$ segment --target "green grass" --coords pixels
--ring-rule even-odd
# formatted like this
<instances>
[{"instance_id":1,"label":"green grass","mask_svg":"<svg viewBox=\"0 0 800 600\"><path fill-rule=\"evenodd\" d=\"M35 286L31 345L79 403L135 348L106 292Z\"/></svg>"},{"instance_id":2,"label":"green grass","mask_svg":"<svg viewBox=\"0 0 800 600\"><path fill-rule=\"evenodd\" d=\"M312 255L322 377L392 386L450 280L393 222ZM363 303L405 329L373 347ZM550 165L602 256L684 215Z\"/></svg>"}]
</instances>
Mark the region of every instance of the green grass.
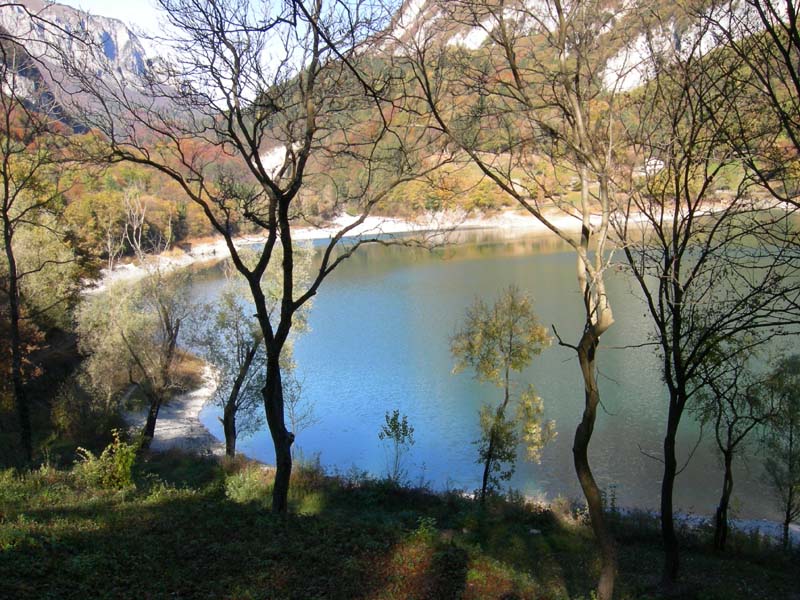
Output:
<instances>
[{"instance_id":1,"label":"green grass","mask_svg":"<svg viewBox=\"0 0 800 600\"><path fill-rule=\"evenodd\" d=\"M436 495L427 491L403 488L358 476L329 478L317 468L296 469L290 499L292 510L288 516L275 516L268 509L273 473L262 466L242 461L223 464L179 454L148 456L138 464L134 485L122 490L102 490L86 483L80 472L43 469L18 475L8 471L0 473L0 598L382 598L546 599L589 598L598 567L590 530L567 507L555 512L514 502L495 501L484 511L458 493ZM798 586L790 561L796 559L762 547L742 546L731 557L719 558L706 550L706 541L696 536L687 539L683 558L685 599L787 598ZM647 519L614 519L620 546L619 599L653 598L661 556L656 531Z\"/></svg>"}]
</instances>

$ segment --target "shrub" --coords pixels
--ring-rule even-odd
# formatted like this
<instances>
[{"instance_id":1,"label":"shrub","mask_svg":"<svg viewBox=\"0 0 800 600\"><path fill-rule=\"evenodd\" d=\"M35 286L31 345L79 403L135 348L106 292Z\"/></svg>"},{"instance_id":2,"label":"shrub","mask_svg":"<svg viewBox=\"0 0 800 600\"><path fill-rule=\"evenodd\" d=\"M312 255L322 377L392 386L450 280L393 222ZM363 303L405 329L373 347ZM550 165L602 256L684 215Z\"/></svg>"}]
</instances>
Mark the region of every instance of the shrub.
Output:
<instances>
[{"instance_id":1,"label":"shrub","mask_svg":"<svg viewBox=\"0 0 800 600\"><path fill-rule=\"evenodd\" d=\"M228 499L238 503L261 502L267 498L270 490L270 486L265 473L259 466L249 465L227 477L225 481L225 494Z\"/></svg>"},{"instance_id":2,"label":"shrub","mask_svg":"<svg viewBox=\"0 0 800 600\"><path fill-rule=\"evenodd\" d=\"M399 410L395 409L392 413L385 412L385 423L381 426L378 436L381 441L385 441L390 447L387 454L388 479L395 484L400 484L406 472L402 465L404 456L414 443L414 427L409 424L406 415L401 415Z\"/></svg>"},{"instance_id":3,"label":"shrub","mask_svg":"<svg viewBox=\"0 0 800 600\"><path fill-rule=\"evenodd\" d=\"M92 452L84 448L78 448L79 462L76 469L76 473L90 484L110 489L123 489L133 485L133 471L139 444L123 441L119 430L115 428L112 432L113 440L102 452L98 458Z\"/></svg>"}]
</instances>

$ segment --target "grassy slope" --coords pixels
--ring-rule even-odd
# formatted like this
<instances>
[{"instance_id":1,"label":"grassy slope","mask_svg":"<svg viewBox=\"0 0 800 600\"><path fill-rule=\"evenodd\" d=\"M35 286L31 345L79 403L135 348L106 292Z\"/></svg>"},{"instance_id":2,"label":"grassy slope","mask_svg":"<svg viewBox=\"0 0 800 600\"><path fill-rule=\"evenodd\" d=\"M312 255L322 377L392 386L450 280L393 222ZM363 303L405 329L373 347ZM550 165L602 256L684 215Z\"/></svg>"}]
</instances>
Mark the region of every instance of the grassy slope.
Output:
<instances>
[{"instance_id":1,"label":"grassy slope","mask_svg":"<svg viewBox=\"0 0 800 600\"><path fill-rule=\"evenodd\" d=\"M458 494L436 495L358 478L330 478L311 468L298 473L292 489L292 515L276 517L265 508L271 475L259 466L238 464L224 469L212 462L174 454L149 458L138 470L136 488L111 492L86 484L78 473L42 469L20 478L8 471L0 475L0 597L17 598L436 598L589 598L596 567L589 529L573 516L499 501L484 513ZM732 557L718 558L709 554L698 540L687 540L684 598L786 598L798 588L790 559L764 548L735 551ZM620 598L656 598L652 591L660 564L660 549L652 523L617 523L620 546Z\"/></svg>"}]
</instances>

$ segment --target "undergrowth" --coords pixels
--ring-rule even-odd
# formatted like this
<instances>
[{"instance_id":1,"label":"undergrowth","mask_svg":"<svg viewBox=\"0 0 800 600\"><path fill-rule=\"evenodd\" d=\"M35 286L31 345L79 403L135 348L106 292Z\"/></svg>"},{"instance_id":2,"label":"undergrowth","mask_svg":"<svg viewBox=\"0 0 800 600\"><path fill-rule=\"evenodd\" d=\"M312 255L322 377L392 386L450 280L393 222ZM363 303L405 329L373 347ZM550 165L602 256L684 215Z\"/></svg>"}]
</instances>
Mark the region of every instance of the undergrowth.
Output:
<instances>
[{"instance_id":1,"label":"undergrowth","mask_svg":"<svg viewBox=\"0 0 800 600\"><path fill-rule=\"evenodd\" d=\"M354 472L346 476L332 476L313 463L296 468L291 486L289 515L277 516L268 511L274 472L265 466L240 459L217 462L173 452L139 457L128 472L128 445L117 440L115 449L65 471L48 467L26 472L0 471L0 596L12 598L338 598L590 599L599 564L591 533L579 508L564 500L549 507L529 504L521 497L493 498L482 511L471 498L457 491L438 494L424 488L409 488ZM702 532L684 536L683 587L677 597L702 599L787 598L799 583L791 565L798 560L763 544L733 542L731 553L723 558L710 553L707 536ZM620 571L617 599L658 599L657 583L661 560L658 530L651 518L613 514L611 519L619 543Z\"/></svg>"}]
</instances>

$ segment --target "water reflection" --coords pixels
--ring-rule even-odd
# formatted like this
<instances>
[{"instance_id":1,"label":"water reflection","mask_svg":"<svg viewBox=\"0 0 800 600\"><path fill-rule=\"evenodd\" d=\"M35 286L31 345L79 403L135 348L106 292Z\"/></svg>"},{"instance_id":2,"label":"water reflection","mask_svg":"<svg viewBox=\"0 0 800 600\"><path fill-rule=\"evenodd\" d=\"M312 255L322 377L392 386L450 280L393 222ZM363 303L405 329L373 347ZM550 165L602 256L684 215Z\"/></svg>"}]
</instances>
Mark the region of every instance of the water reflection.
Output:
<instances>
[{"instance_id":1,"label":"water reflection","mask_svg":"<svg viewBox=\"0 0 800 600\"><path fill-rule=\"evenodd\" d=\"M474 381L468 374L453 375L448 339L476 294L490 299L511 282L532 293L542 323L555 326L567 342L577 342L582 324L581 296L576 287L573 255L565 243L552 236L519 231L501 235L493 231L459 231L456 245L431 250L377 246L363 247L324 283L310 314L311 331L298 340L295 356L307 401L313 403L319 422L298 436L298 445L305 456L319 455L323 465L345 471L354 466L380 475L385 469L385 456L377 434L385 411L399 408L416 428L409 475L438 487L450 486L472 490L479 486L480 470L473 441L478 437L477 409L483 401L496 401L500 390ZM647 455L659 455L667 407L656 348L648 345L650 329L643 305L622 270L609 274L608 288L617 321L605 336L599 358L600 384L604 411L599 417L589 455L601 487L615 487L618 505L656 508L662 464ZM545 403L546 418L556 420L559 436L544 452L541 465L524 463L521 455L512 486L531 495L580 497L572 465L571 440L583 406L582 383L573 351L554 344L521 377L534 384ZM716 504L721 474L711 438L703 440L677 483L676 505L679 509L709 514ZM758 457L740 463L735 492L740 517L776 517L772 504L763 500ZM268 433L262 432L239 445L245 452L268 462L274 460ZM697 443L700 427L687 416L678 440L683 463ZM198 284L197 294L212 299L221 276L212 272ZM204 410L203 421L219 438L223 436L213 407Z\"/></svg>"}]
</instances>

